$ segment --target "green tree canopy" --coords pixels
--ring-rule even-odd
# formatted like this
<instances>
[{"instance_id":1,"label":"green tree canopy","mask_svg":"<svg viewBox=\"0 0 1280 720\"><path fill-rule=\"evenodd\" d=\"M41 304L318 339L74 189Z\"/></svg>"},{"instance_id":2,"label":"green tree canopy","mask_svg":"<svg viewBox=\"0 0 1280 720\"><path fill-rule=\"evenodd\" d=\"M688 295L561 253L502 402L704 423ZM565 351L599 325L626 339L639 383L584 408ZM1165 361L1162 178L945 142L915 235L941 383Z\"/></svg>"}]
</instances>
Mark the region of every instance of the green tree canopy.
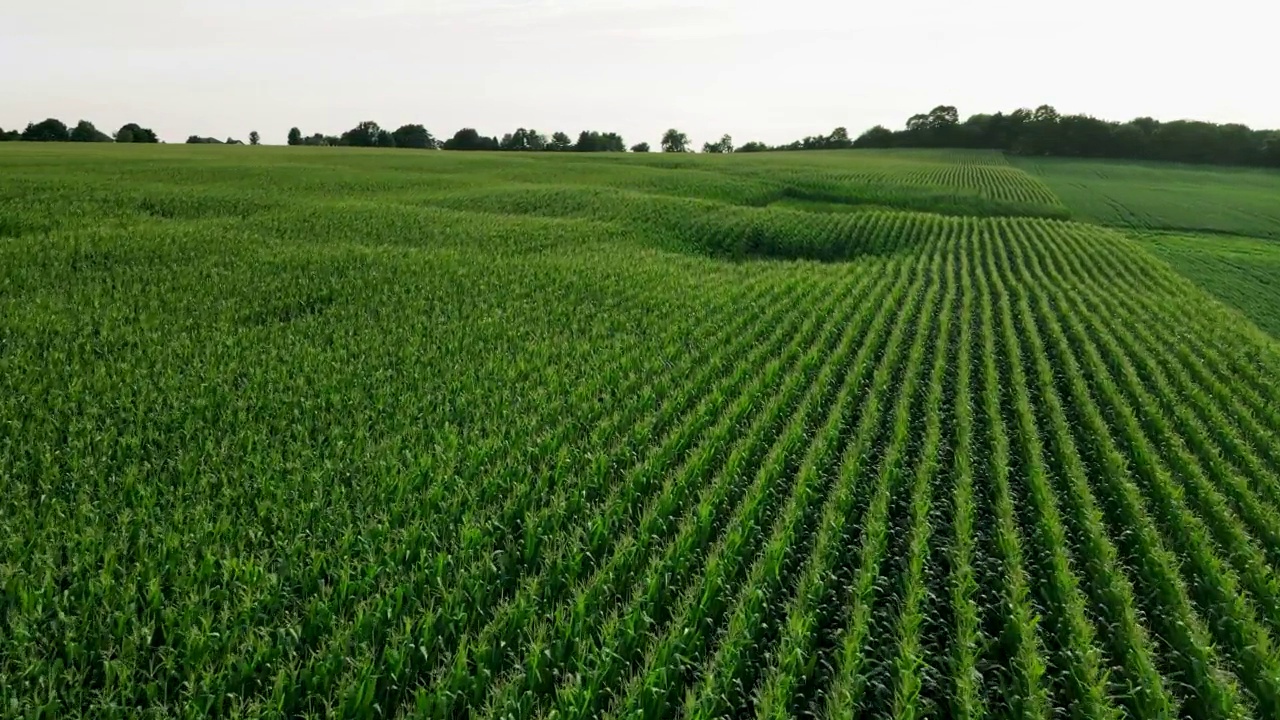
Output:
<instances>
[{"instance_id":1,"label":"green tree canopy","mask_svg":"<svg viewBox=\"0 0 1280 720\"><path fill-rule=\"evenodd\" d=\"M66 125L56 118L50 118L38 123L30 123L21 135L21 139L25 141L44 142L67 142L70 138L70 134Z\"/></svg>"},{"instance_id":2,"label":"green tree canopy","mask_svg":"<svg viewBox=\"0 0 1280 720\"><path fill-rule=\"evenodd\" d=\"M688 147L690 142L688 136L684 133L674 128L665 131L661 144L662 151L669 153L683 153L689 151Z\"/></svg>"},{"instance_id":3,"label":"green tree canopy","mask_svg":"<svg viewBox=\"0 0 1280 720\"><path fill-rule=\"evenodd\" d=\"M359 123L356 127L344 132L341 137L342 144L359 147L376 147L379 142L379 136L382 131L378 123L371 121L365 121Z\"/></svg>"},{"instance_id":4,"label":"green tree canopy","mask_svg":"<svg viewBox=\"0 0 1280 720\"><path fill-rule=\"evenodd\" d=\"M865 132L853 142L853 147L879 147L884 148L891 147L893 140L893 132L881 125L877 125Z\"/></svg>"},{"instance_id":5,"label":"green tree canopy","mask_svg":"<svg viewBox=\"0 0 1280 720\"><path fill-rule=\"evenodd\" d=\"M500 149L514 151L538 151L546 149L548 142L546 137L535 130L523 128L518 128L515 132L506 134L500 142Z\"/></svg>"},{"instance_id":6,"label":"green tree canopy","mask_svg":"<svg viewBox=\"0 0 1280 720\"><path fill-rule=\"evenodd\" d=\"M734 152L733 140L730 135L726 134L718 141L713 143L709 142L705 143L701 152L705 153L722 154Z\"/></svg>"},{"instance_id":7,"label":"green tree canopy","mask_svg":"<svg viewBox=\"0 0 1280 720\"><path fill-rule=\"evenodd\" d=\"M450 150L478 151L483 150L500 150L500 142L495 138L483 136L474 128L465 128L456 132L454 136L443 144L443 149Z\"/></svg>"},{"instance_id":8,"label":"green tree canopy","mask_svg":"<svg viewBox=\"0 0 1280 720\"><path fill-rule=\"evenodd\" d=\"M573 149L579 152L625 152L626 148L623 138L619 135L611 132L603 133L596 131L582 131L579 136L578 140Z\"/></svg>"},{"instance_id":9,"label":"green tree canopy","mask_svg":"<svg viewBox=\"0 0 1280 720\"><path fill-rule=\"evenodd\" d=\"M90 122L86 120L80 120L76 126L70 132L69 139L73 142L111 142L112 140L110 136L100 131Z\"/></svg>"},{"instance_id":10,"label":"green tree canopy","mask_svg":"<svg viewBox=\"0 0 1280 720\"><path fill-rule=\"evenodd\" d=\"M427 129L422 124L406 124L394 131L392 135L395 147L417 149L437 149L437 141Z\"/></svg>"},{"instance_id":11,"label":"green tree canopy","mask_svg":"<svg viewBox=\"0 0 1280 720\"><path fill-rule=\"evenodd\" d=\"M570 151L573 147L573 143L571 139L566 133L560 132L554 132L545 149L551 151Z\"/></svg>"},{"instance_id":12,"label":"green tree canopy","mask_svg":"<svg viewBox=\"0 0 1280 720\"><path fill-rule=\"evenodd\" d=\"M120 128L115 137L116 142L149 143L158 143L159 140L157 136L151 129L142 127L135 123L128 123Z\"/></svg>"}]
</instances>

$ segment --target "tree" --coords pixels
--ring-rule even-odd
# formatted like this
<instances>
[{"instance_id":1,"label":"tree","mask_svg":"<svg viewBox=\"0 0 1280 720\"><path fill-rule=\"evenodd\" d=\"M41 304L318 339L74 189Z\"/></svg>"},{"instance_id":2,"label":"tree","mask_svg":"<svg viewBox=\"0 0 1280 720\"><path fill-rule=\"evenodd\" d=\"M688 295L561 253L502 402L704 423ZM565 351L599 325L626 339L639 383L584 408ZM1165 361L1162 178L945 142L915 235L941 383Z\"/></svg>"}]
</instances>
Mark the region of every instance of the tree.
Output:
<instances>
[{"instance_id":1,"label":"tree","mask_svg":"<svg viewBox=\"0 0 1280 720\"><path fill-rule=\"evenodd\" d=\"M496 150L500 149L499 141L495 138L480 135L477 130L470 128L465 128L456 132L452 138L444 143L443 149L448 150L476 151L487 150Z\"/></svg>"},{"instance_id":2,"label":"tree","mask_svg":"<svg viewBox=\"0 0 1280 720\"><path fill-rule=\"evenodd\" d=\"M406 124L394 131L392 135L396 147L416 149L437 149L436 140L422 124Z\"/></svg>"},{"instance_id":3,"label":"tree","mask_svg":"<svg viewBox=\"0 0 1280 720\"><path fill-rule=\"evenodd\" d=\"M121 127L115 136L116 142L149 143L159 143L157 135L151 129L142 127L135 123L129 123Z\"/></svg>"},{"instance_id":4,"label":"tree","mask_svg":"<svg viewBox=\"0 0 1280 720\"><path fill-rule=\"evenodd\" d=\"M388 148L393 148L397 146L392 132L385 130L379 130L376 140L377 147Z\"/></svg>"},{"instance_id":5,"label":"tree","mask_svg":"<svg viewBox=\"0 0 1280 720\"><path fill-rule=\"evenodd\" d=\"M518 128L514 133L507 133L499 143L502 150L515 151L541 151L547 147L547 140L545 136L535 130Z\"/></svg>"},{"instance_id":6,"label":"tree","mask_svg":"<svg viewBox=\"0 0 1280 720\"><path fill-rule=\"evenodd\" d=\"M735 152L742 153L762 152L770 150L769 146L762 142L756 141L751 141L737 148Z\"/></svg>"},{"instance_id":7,"label":"tree","mask_svg":"<svg viewBox=\"0 0 1280 720\"><path fill-rule=\"evenodd\" d=\"M830 149L847 149L852 147L852 142L849 137L847 129L842 126L834 129L831 134L827 138L827 147Z\"/></svg>"},{"instance_id":8,"label":"tree","mask_svg":"<svg viewBox=\"0 0 1280 720\"><path fill-rule=\"evenodd\" d=\"M574 148L571 138L565 133L561 132L555 132L552 136L550 142L546 145L545 149L549 151L568 151Z\"/></svg>"},{"instance_id":9,"label":"tree","mask_svg":"<svg viewBox=\"0 0 1280 720\"><path fill-rule=\"evenodd\" d=\"M595 131L582 131L577 142L572 149L579 152L625 152L626 148L623 138L615 133L602 133Z\"/></svg>"},{"instance_id":10,"label":"tree","mask_svg":"<svg viewBox=\"0 0 1280 720\"><path fill-rule=\"evenodd\" d=\"M365 121L359 123L356 127L343 133L340 139L343 144L359 147L373 147L378 145L379 136L382 131L378 123L371 121Z\"/></svg>"},{"instance_id":11,"label":"tree","mask_svg":"<svg viewBox=\"0 0 1280 720\"><path fill-rule=\"evenodd\" d=\"M1032 118L1033 122L1042 123L1055 123L1059 120L1060 116L1057 110L1052 106L1046 104L1038 107L1033 113Z\"/></svg>"},{"instance_id":12,"label":"tree","mask_svg":"<svg viewBox=\"0 0 1280 720\"><path fill-rule=\"evenodd\" d=\"M734 151L733 141L730 135L725 134L720 140L714 143L704 143L702 153L715 153L719 154L730 153Z\"/></svg>"},{"instance_id":13,"label":"tree","mask_svg":"<svg viewBox=\"0 0 1280 720\"><path fill-rule=\"evenodd\" d=\"M939 105L926 114L917 114L908 119L906 127L911 139L908 144L915 146L930 147L953 146L958 145L959 112L955 106Z\"/></svg>"},{"instance_id":14,"label":"tree","mask_svg":"<svg viewBox=\"0 0 1280 720\"><path fill-rule=\"evenodd\" d=\"M336 146L341 144L341 139L336 136L327 136L319 133L313 135L302 139L301 144L308 146Z\"/></svg>"},{"instance_id":15,"label":"tree","mask_svg":"<svg viewBox=\"0 0 1280 720\"><path fill-rule=\"evenodd\" d=\"M674 128L665 132L661 143L662 151L669 153L681 153L688 152L689 138L685 133L681 132Z\"/></svg>"},{"instance_id":16,"label":"tree","mask_svg":"<svg viewBox=\"0 0 1280 720\"><path fill-rule=\"evenodd\" d=\"M303 141L301 132L298 127L294 127L288 132L287 143L290 146L294 146L301 145Z\"/></svg>"},{"instance_id":17,"label":"tree","mask_svg":"<svg viewBox=\"0 0 1280 720\"><path fill-rule=\"evenodd\" d=\"M69 137L70 141L75 142L111 142L112 140L110 136L100 131L90 122L82 119L70 132Z\"/></svg>"},{"instance_id":18,"label":"tree","mask_svg":"<svg viewBox=\"0 0 1280 720\"><path fill-rule=\"evenodd\" d=\"M852 146L856 148L892 148L894 133L882 125L877 125L865 132L852 142Z\"/></svg>"},{"instance_id":19,"label":"tree","mask_svg":"<svg viewBox=\"0 0 1280 720\"><path fill-rule=\"evenodd\" d=\"M67 142L70 138L70 134L66 125L55 118L50 118L38 123L29 123L26 129L21 135L21 140L32 142Z\"/></svg>"},{"instance_id":20,"label":"tree","mask_svg":"<svg viewBox=\"0 0 1280 720\"><path fill-rule=\"evenodd\" d=\"M255 130L249 134L250 145L255 146L260 145L260 134Z\"/></svg>"},{"instance_id":21,"label":"tree","mask_svg":"<svg viewBox=\"0 0 1280 720\"><path fill-rule=\"evenodd\" d=\"M244 145L244 143L231 137L228 137L225 142L225 144L230 145Z\"/></svg>"},{"instance_id":22,"label":"tree","mask_svg":"<svg viewBox=\"0 0 1280 720\"><path fill-rule=\"evenodd\" d=\"M935 129L959 124L959 114L957 108L953 106L940 105L931 110L928 116L930 126Z\"/></svg>"},{"instance_id":23,"label":"tree","mask_svg":"<svg viewBox=\"0 0 1280 720\"><path fill-rule=\"evenodd\" d=\"M631 152L636 153L649 153L651 149L649 144L646 142L641 142L634 145L630 148Z\"/></svg>"},{"instance_id":24,"label":"tree","mask_svg":"<svg viewBox=\"0 0 1280 720\"><path fill-rule=\"evenodd\" d=\"M1262 164L1274 167L1280 167L1280 131L1264 132L1261 151L1262 157Z\"/></svg>"},{"instance_id":25,"label":"tree","mask_svg":"<svg viewBox=\"0 0 1280 720\"><path fill-rule=\"evenodd\" d=\"M927 114L911 116L904 131L894 132L877 125L854 141L853 147L959 147L986 148L1027 155L1156 160L1183 162L1269 166L1280 166L1280 152L1276 132L1255 130L1241 124L1219 124L1186 120L1163 123L1146 116L1122 124L1085 115L1062 115L1050 104L1033 109L1020 108L1008 113L972 114L962 125L954 123L959 114L952 106L939 106ZM785 148L804 149L819 145L813 137L790 144ZM825 143L832 146L838 141L835 132Z\"/></svg>"},{"instance_id":26,"label":"tree","mask_svg":"<svg viewBox=\"0 0 1280 720\"><path fill-rule=\"evenodd\" d=\"M529 151L540 151L544 150L548 142L547 137L540 132L531 129L526 132L525 143Z\"/></svg>"}]
</instances>

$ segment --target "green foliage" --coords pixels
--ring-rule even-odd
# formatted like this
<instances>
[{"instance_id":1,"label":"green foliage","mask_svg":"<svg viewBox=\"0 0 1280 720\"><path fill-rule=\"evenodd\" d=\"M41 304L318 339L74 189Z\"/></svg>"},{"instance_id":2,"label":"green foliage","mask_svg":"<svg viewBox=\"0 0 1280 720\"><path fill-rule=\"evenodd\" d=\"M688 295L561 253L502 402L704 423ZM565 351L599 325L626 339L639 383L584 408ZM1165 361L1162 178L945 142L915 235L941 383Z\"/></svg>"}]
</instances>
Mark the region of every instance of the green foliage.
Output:
<instances>
[{"instance_id":1,"label":"green foliage","mask_svg":"<svg viewBox=\"0 0 1280 720\"><path fill-rule=\"evenodd\" d=\"M82 119L69 133L69 140L72 142L112 142L112 138L108 135L100 131L90 122Z\"/></svg>"},{"instance_id":2,"label":"green foliage","mask_svg":"<svg viewBox=\"0 0 1280 720\"><path fill-rule=\"evenodd\" d=\"M682 153L690 151L689 146L690 141L686 134L676 129L672 128L665 132L661 143L663 153Z\"/></svg>"},{"instance_id":3,"label":"green foliage","mask_svg":"<svg viewBox=\"0 0 1280 720\"><path fill-rule=\"evenodd\" d=\"M115 135L115 141L118 143L158 143L159 139L151 129L142 127L135 123L128 123L120 128Z\"/></svg>"},{"instance_id":4,"label":"green foliage","mask_svg":"<svg viewBox=\"0 0 1280 720\"><path fill-rule=\"evenodd\" d=\"M1162 123L1146 116L1123 123L1105 121L1086 115L1062 115L1051 105L1041 105L1034 110L1023 107L1010 113L976 114L961 123L955 106L938 106L928 113L909 117L905 130L895 132L878 125L863 133L852 145L863 148L920 147L981 148L1004 150L1018 155L1129 159L1232 165L1280 167L1280 130L1257 130L1235 123L1222 124L1185 120ZM791 149L810 149L793 142Z\"/></svg>"},{"instance_id":5,"label":"green foliage","mask_svg":"<svg viewBox=\"0 0 1280 720\"><path fill-rule=\"evenodd\" d=\"M733 141L730 135L725 134L720 140L714 143L704 143L702 153L719 154L725 154L734 152L734 148Z\"/></svg>"},{"instance_id":6,"label":"green foliage","mask_svg":"<svg viewBox=\"0 0 1280 720\"><path fill-rule=\"evenodd\" d=\"M357 126L343 133L340 139L340 144L358 147L376 147L380 145L383 132L378 123L371 121L365 121L357 124Z\"/></svg>"},{"instance_id":7,"label":"green foliage","mask_svg":"<svg viewBox=\"0 0 1280 720\"><path fill-rule=\"evenodd\" d=\"M855 144L850 139L846 128L838 127L829 135L809 136L786 145L781 146L775 149L792 151L805 150L836 150L852 148Z\"/></svg>"},{"instance_id":8,"label":"green foliage","mask_svg":"<svg viewBox=\"0 0 1280 720\"><path fill-rule=\"evenodd\" d=\"M540 151L546 149L547 143L547 138L537 131L523 128L518 128L515 132L506 134L500 143L500 149L514 151Z\"/></svg>"},{"instance_id":9,"label":"green foliage","mask_svg":"<svg viewBox=\"0 0 1280 720\"><path fill-rule=\"evenodd\" d=\"M303 144L303 139L302 134L299 128L295 127L290 129L287 138L287 144L290 146L295 146Z\"/></svg>"},{"instance_id":10,"label":"green foliage","mask_svg":"<svg viewBox=\"0 0 1280 720\"><path fill-rule=\"evenodd\" d=\"M0 706L16 716L670 718L918 717L1259 718L1280 714L1280 388L1280 344L1169 267L1195 261L1203 283L1220 294L1233 277L1262 293L1273 256L1268 242L1166 234L1139 237L1063 219L1064 205L1040 182L994 153L930 151L649 155L400 153L264 147L252 154L191 147L119 148L13 144L0 148L0 663Z\"/></svg>"},{"instance_id":11,"label":"green foliage","mask_svg":"<svg viewBox=\"0 0 1280 720\"><path fill-rule=\"evenodd\" d=\"M481 136L474 128L465 128L460 130L451 138L442 144L443 150L460 150L465 151L496 150L500 149L500 142L495 138Z\"/></svg>"},{"instance_id":12,"label":"green foliage","mask_svg":"<svg viewBox=\"0 0 1280 720\"><path fill-rule=\"evenodd\" d=\"M560 132L554 132L545 149L549 151L555 151L562 152L571 150L574 144L567 134Z\"/></svg>"},{"instance_id":13,"label":"green foliage","mask_svg":"<svg viewBox=\"0 0 1280 720\"><path fill-rule=\"evenodd\" d=\"M409 124L402 126L392 133L395 147L416 149L433 150L437 148L437 142L428 130L421 124Z\"/></svg>"},{"instance_id":14,"label":"green foliage","mask_svg":"<svg viewBox=\"0 0 1280 720\"><path fill-rule=\"evenodd\" d=\"M573 149L578 152L625 152L626 148L623 138L615 133L602 133L595 131L584 131L580 133L579 138Z\"/></svg>"},{"instance_id":15,"label":"green foliage","mask_svg":"<svg viewBox=\"0 0 1280 720\"><path fill-rule=\"evenodd\" d=\"M308 146L337 146L343 143L338 136L327 136L317 132L316 134L303 138L301 144Z\"/></svg>"},{"instance_id":16,"label":"green foliage","mask_svg":"<svg viewBox=\"0 0 1280 720\"><path fill-rule=\"evenodd\" d=\"M854 140L852 146L856 148L878 148L885 149L894 147L895 139L893 131L881 125L878 125L871 128Z\"/></svg>"},{"instance_id":17,"label":"green foliage","mask_svg":"<svg viewBox=\"0 0 1280 720\"><path fill-rule=\"evenodd\" d=\"M67 142L70 138L70 134L66 125L55 118L50 118L38 123L30 123L21 135L21 140L31 142Z\"/></svg>"}]
</instances>

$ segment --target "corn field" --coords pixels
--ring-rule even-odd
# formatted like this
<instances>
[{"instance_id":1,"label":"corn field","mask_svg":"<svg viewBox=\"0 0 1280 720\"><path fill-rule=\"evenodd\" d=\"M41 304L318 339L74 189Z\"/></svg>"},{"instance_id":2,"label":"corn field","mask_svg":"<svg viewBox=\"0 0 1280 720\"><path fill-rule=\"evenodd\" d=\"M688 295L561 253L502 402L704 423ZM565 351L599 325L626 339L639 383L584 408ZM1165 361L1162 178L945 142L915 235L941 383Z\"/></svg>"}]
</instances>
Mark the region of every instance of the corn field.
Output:
<instances>
[{"instance_id":1,"label":"corn field","mask_svg":"<svg viewBox=\"0 0 1280 720\"><path fill-rule=\"evenodd\" d=\"M1117 230L1057 218L1066 210L1034 179L988 156L904 154L902 176L864 209L826 213L756 200L796 198L813 186L852 187L834 169L889 174L894 154L820 153L813 158L446 159L263 149L263 154L158 148L96 159L65 150L0 152L0 317L0 714L17 717L684 718L1280 718L1280 452L1280 345ZM931 192L982 208L986 197L1045 207L1038 217L918 212L914 168L932 156Z\"/></svg>"}]
</instances>

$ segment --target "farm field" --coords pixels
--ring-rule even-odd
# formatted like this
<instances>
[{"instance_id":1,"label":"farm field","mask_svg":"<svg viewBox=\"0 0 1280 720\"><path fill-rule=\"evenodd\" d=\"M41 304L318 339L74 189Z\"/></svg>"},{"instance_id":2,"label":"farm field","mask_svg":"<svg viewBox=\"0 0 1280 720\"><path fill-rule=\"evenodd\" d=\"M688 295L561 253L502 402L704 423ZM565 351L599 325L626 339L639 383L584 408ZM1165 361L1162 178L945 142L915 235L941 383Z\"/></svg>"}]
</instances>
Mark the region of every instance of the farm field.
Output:
<instances>
[{"instance_id":1,"label":"farm field","mask_svg":"<svg viewBox=\"0 0 1280 720\"><path fill-rule=\"evenodd\" d=\"M1278 718L1280 710L1280 395L1280 343L1258 328L1270 316L1232 311L1182 274L1199 246L1078 221L1091 211L994 153L824 152L708 157L416 153L317 148L42 147L0 146L0 570L0 709L17 717L686 718ZM1258 251L1243 241L1214 255Z\"/></svg>"},{"instance_id":2,"label":"farm field","mask_svg":"<svg viewBox=\"0 0 1280 720\"><path fill-rule=\"evenodd\" d=\"M1183 274L1239 310L1261 328L1280 339L1280 242L1263 239L1187 233L1153 233L1137 235L1146 248Z\"/></svg>"},{"instance_id":3,"label":"farm field","mask_svg":"<svg viewBox=\"0 0 1280 720\"><path fill-rule=\"evenodd\" d=\"M1169 230L1238 235L1280 239L1280 171L1177 164L1050 158L1017 158L1012 163L1043 181L1077 218L1117 227L1144 230Z\"/></svg>"}]
</instances>

